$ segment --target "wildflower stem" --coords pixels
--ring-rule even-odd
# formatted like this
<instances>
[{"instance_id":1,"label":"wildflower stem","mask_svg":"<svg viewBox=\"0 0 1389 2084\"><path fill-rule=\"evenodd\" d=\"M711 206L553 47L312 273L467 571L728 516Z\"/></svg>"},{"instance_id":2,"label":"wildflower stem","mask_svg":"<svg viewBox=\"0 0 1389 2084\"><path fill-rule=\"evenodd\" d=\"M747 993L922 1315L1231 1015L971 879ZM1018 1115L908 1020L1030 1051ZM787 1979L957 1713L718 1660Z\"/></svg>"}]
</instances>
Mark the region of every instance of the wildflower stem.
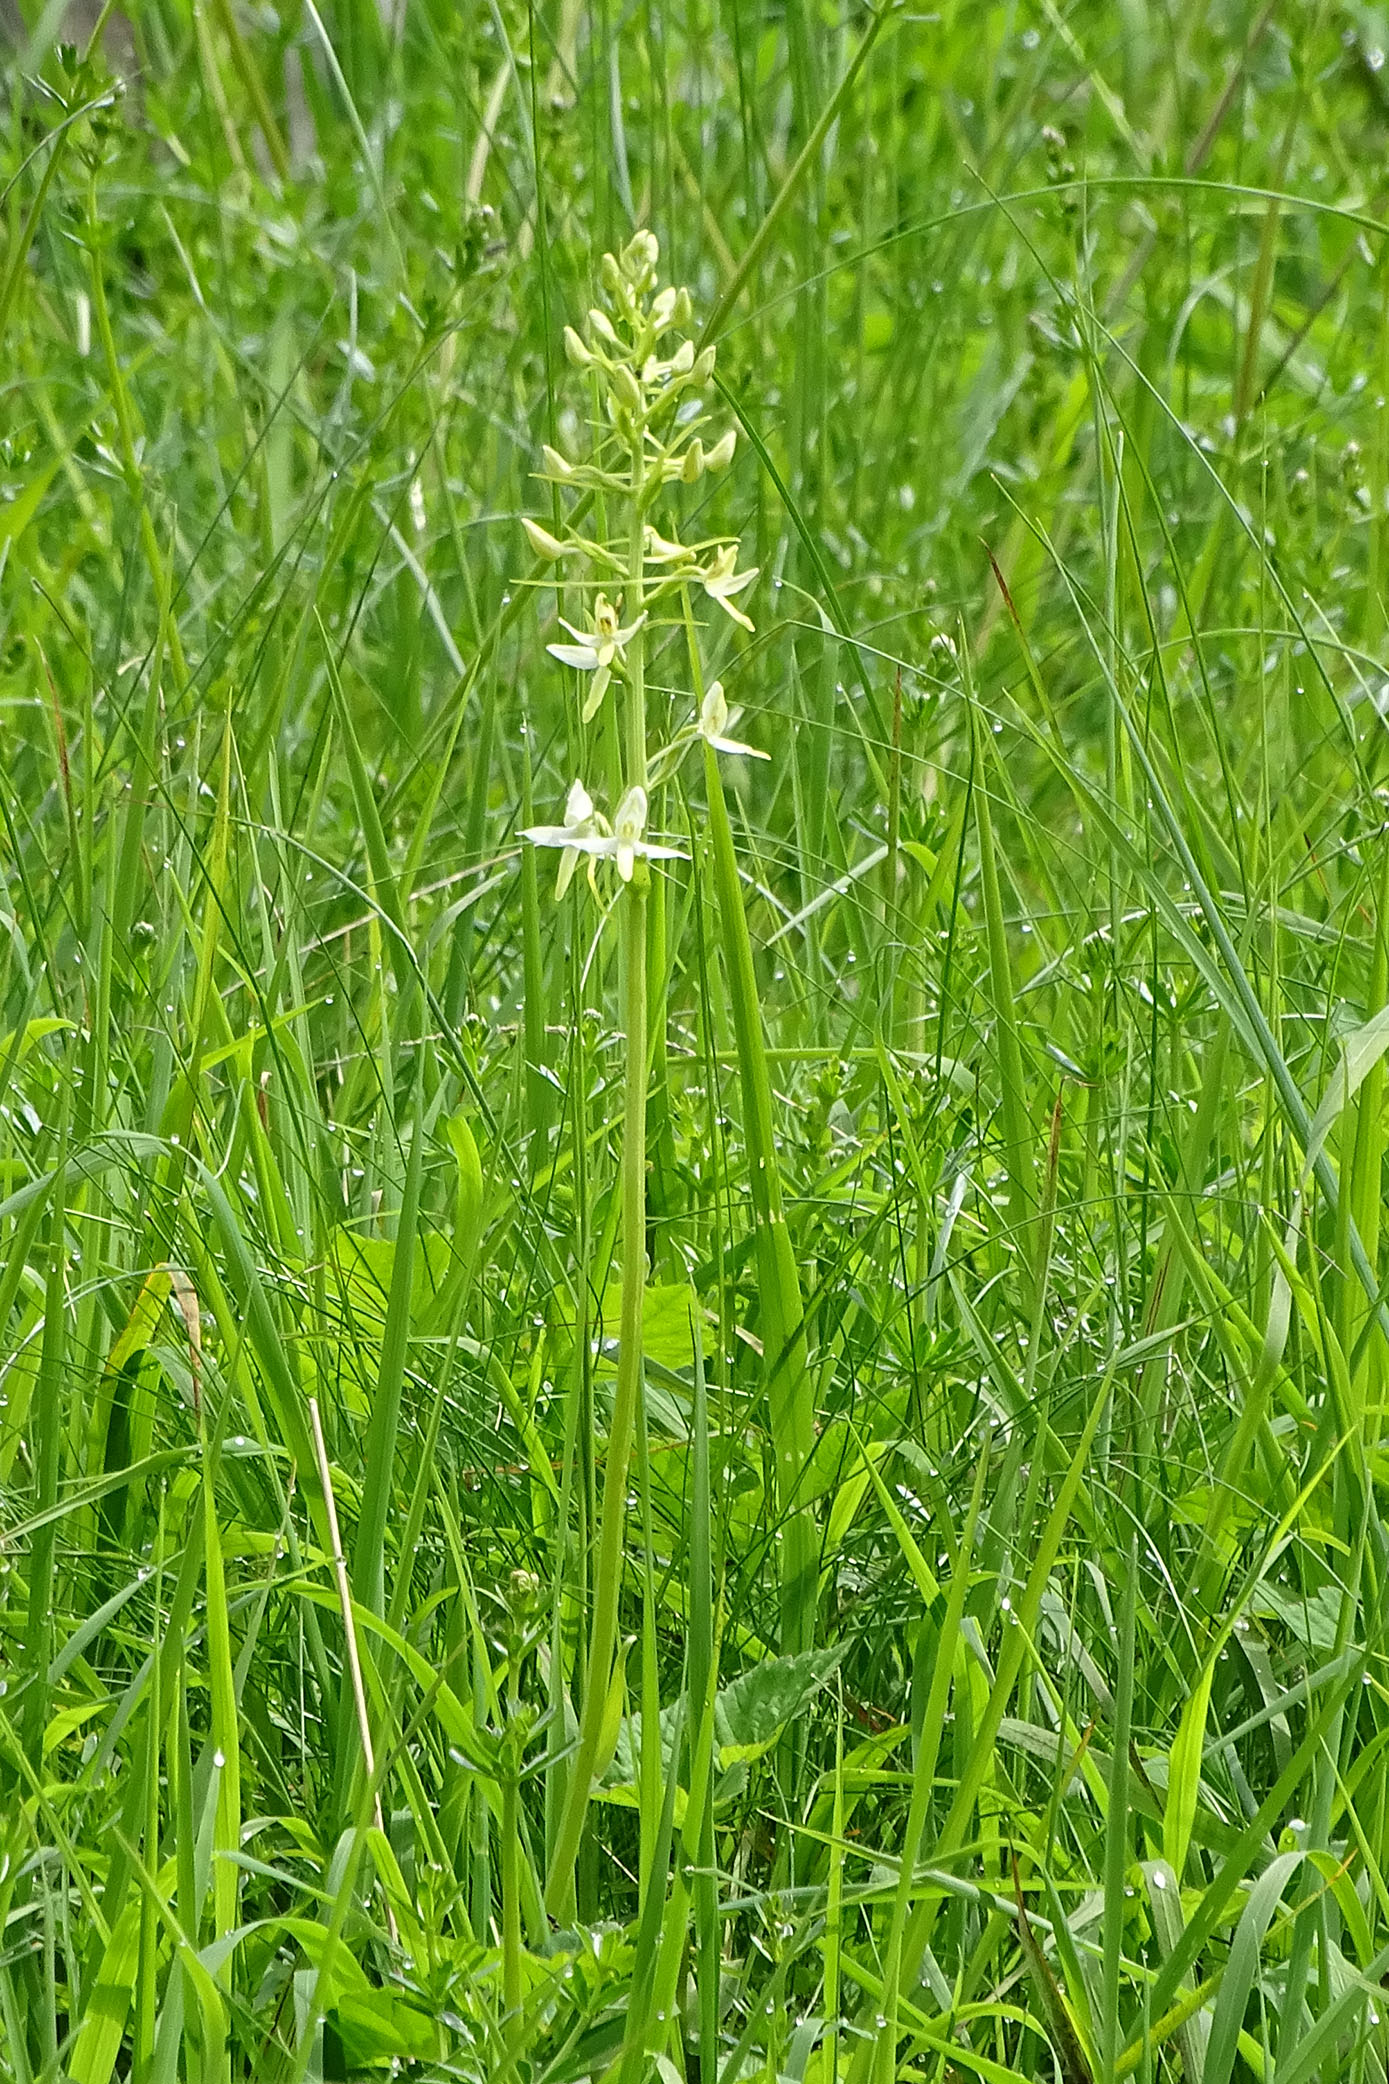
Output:
<instances>
[{"instance_id":1,"label":"wildflower stem","mask_svg":"<svg viewBox=\"0 0 1389 2084\"><path fill-rule=\"evenodd\" d=\"M580 1732L547 1880L547 1908L558 1918L573 1916L575 1865L604 1731L616 1649L628 1472L640 1400L645 1262L646 1185L645 1180L647 980L646 975L647 902L644 867L640 867L622 900L623 1005L626 1047L626 1083L622 1163L622 1285L618 1368L603 1487L593 1610Z\"/></svg>"},{"instance_id":2,"label":"wildflower stem","mask_svg":"<svg viewBox=\"0 0 1389 2084\"><path fill-rule=\"evenodd\" d=\"M574 1895L574 1868L605 1726L617 1638L629 1465L640 1406L643 1310L646 1273L647 954L648 921L648 872L641 862L623 894L621 955L625 1041L625 1103L622 1156L622 1280L618 1371L604 1477L594 1601L580 1733L548 1878L547 1896L552 1912L569 1915ZM629 624L638 624L627 650L627 789L647 786L643 616L644 568L642 431L634 429L631 452L629 563L623 611Z\"/></svg>"}]
</instances>

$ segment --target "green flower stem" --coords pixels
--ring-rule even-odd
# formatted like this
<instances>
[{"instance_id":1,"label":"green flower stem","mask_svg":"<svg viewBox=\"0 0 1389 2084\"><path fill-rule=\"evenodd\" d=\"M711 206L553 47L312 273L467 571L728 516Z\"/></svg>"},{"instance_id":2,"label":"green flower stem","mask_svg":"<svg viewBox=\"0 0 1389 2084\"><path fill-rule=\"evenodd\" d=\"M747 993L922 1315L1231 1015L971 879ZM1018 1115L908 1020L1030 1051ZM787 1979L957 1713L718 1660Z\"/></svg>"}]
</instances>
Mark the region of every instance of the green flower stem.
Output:
<instances>
[{"instance_id":1,"label":"green flower stem","mask_svg":"<svg viewBox=\"0 0 1389 2084\"><path fill-rule=\"evenodd\" d=\"M607 1719L617 1639L629 1467L641 1397L643 1312L646 1275L646 1198L648 870L639 860L622 899L622 980L625 1041L625 1103L622 1156L622 1280L618 1369L602 1496L594 1600L579 1738L547 1880L547 1906L555 1916L572 1916L575 1898L574 1869ZM637 631L627 650L627 786L647 785L647 763L643 632ZM631 450L630 557L624 612L630 622L640 620L644 597L643 459L639 429Z\"/></svg>"},{"instance_id":2,"label":"green flower stem","mask_svg":"<svg viewBox=\"0 0 1389 2084\"><path fill-rule=\"evenodd\" d=\"M644 865L639 863L621 904L624 1020L626 1033L626 1085L622 1164L622 1289L617 1379L605 1469L586 1684L578 1742L547 1880L546 1907L560 1919L573 1916L575 1865L604 1732L616 1649L628 1475L640 1398L645 1265L646 1178L645 1173L647 983L646 976L647 902Z\"/></svg>"}]
</instances>

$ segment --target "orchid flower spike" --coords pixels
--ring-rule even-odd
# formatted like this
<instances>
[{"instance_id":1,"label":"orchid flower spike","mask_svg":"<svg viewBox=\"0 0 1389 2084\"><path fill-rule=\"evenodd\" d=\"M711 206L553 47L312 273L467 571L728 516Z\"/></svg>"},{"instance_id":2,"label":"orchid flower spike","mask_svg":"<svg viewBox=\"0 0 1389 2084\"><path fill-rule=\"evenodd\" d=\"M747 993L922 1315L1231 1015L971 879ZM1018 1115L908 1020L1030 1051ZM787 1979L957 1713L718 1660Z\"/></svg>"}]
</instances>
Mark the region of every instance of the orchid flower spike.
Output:
<instances>
[{"instance_id":1,"label":"orchid flower spike","mask_svg":"<svg viewBox=\"0 0 1389 2084\"><path fill-rule=\"evenodd\" d=\"M697 729L700 737L715 750L760 759L769 759L770 755L763 750L737 740L728 735L742 711L730 712L721 683L716 680L710 684L699 710Z\"/></svg>"},{"instance_id":2,"label":"orchid flower spike","mask_svg":"<svg viewBox=\"0 0 1389 2084\"><path fill-rule=\"evenodd\" d=\"M742 573L735 573L737 545L730 543L719 550L701 575L701 582L707 595L719 604L733 620L749 631L755 627L750 618L734 604L734 597L746 589L758 576L759 568L754 567Z\"/></svg>"}]
</instances>

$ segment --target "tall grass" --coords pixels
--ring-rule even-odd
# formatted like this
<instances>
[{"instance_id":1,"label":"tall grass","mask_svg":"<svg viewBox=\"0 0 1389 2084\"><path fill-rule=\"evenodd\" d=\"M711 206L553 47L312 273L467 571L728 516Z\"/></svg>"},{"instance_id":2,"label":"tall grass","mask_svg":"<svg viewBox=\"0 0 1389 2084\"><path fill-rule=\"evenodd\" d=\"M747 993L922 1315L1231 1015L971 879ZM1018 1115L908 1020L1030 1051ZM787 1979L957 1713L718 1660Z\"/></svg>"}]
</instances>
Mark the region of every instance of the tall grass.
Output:
<instances>
[{"instance_id":1,"label":"tall grass","mask_svg":"<svg viewBox=\"0 0 1389 2084\"><path fill-rule=\"evenodd\" d=\"M1389 914L1384 782L1389 499L1384 20L1372 7L857 8L350 0L267 9L149 0L83 52L34 4L5 71L0 479L0 2074L18 2084L414 2078L646 2084L1383 2080L1389 1900L1384 1177ZM685 718L716 674L766 763L708 752L667 789L638 934L608 929L617 882L553 887L521 831L555 821L578 772L616 802L617 738L591 733L548 646L571 607L519 524L562 525L541 451L574 449L589 402L562 344L596 299L601 257L651 228L742 436L732 468L681 493L686 540L739 539L760 576L754 631L654 617L641 656L649 715Z\"/></svg>"}]
</instances>

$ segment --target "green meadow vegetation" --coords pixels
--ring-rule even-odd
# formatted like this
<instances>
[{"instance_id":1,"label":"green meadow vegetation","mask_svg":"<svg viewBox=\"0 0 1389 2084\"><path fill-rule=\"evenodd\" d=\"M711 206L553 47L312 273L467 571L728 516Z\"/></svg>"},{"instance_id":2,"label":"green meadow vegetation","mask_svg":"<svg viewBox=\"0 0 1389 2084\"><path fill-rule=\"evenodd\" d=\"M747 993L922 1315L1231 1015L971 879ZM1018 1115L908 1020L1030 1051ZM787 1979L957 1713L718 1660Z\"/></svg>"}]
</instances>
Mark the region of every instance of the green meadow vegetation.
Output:
<instances>
[{"instance_id":1,"label":"green meadow vegetation","mask_svg":"<svg viewBox=\"0 0 1389 2084\"><path fill-rule=\"evenodd\" d=\"M1389 1244L1382 1215L1389 1116L1389 13L1357 2L890 0L141 0L124 15L25 2L6 15L0 212L0 2077L8 2084L311 2084L393 2075L427 2084L1383 2084L1389 2059Z\"/></svg>"}]
</instances>

